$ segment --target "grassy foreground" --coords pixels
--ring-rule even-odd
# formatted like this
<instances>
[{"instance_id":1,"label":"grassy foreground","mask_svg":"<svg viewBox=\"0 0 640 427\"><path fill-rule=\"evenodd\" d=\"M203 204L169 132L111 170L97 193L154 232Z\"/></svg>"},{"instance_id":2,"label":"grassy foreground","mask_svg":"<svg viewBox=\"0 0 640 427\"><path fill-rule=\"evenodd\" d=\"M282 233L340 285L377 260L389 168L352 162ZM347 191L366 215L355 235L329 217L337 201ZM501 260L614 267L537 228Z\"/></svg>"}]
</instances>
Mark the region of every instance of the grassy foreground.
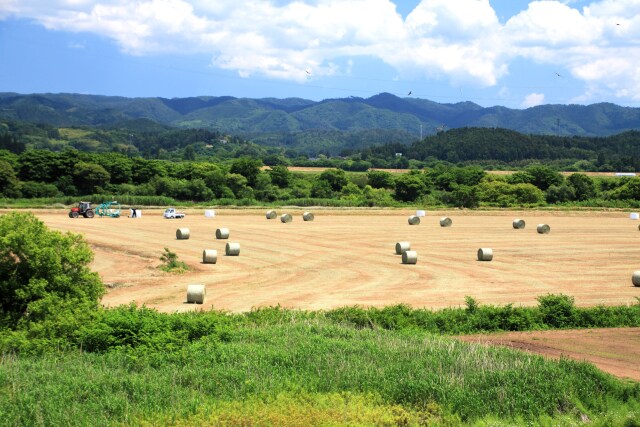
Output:
<instances>
[{"instance_id":1,"label":"grassy foreground","mask_svg":"<svg viewBox=\"0 0 640 427\"><path fill-rule=\"evenodd\" d=\"M164 345L155 349L152 341L146 345L122 347L101 353L68 350L29 356L5 353L0 360L0 425L464 425L576 425L588 421L593 425L640 426L640 384L623 382L601 372L591 365L567 360L554 361L506 349L465 343L417 330L392 331L381 329L360 329L320 317L310 318L292 316L277 323L244 324L177 346Z\"/></svg>"}]
</instances>

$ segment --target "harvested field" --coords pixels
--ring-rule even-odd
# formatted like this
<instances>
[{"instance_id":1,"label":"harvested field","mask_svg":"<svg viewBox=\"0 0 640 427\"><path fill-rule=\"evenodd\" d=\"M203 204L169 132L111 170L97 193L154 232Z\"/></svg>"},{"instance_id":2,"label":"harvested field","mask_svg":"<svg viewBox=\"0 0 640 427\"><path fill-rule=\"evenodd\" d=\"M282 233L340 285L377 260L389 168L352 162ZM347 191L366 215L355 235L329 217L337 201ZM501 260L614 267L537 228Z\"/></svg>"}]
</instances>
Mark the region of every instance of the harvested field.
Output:
<instances>
[{"instance_id":1,"label":"harvested field","mask_svg":"<svg viewBox=\"0 0 640 427\"><path fill-rule=\"evenodd\" d=\"M136 302L166 312L193 310L193 306L184 303L187 284L202 283L207 286L207 301L202 307L240 312L261 306L281 305L287 307L314 310L350 305L377 306L405 303L415 307L438 308L463 305L467 294L484 304L536 305L536 297L550 293L563 293L574 297L578 306L633 304L640 295L640 289L631 284L632 272L640 269L640 232L626 212L588 212L458 211L427 213L419 226L409 226L406 220L409 210L365 210L315 209L315 222L295 221L289 224L265 220L263 209L218 210L215 218L206 218L203 211L187 211L187 217L180 220L162 219L160 210L146 210L143 218L119 218L69 219L65 211L33 211L37 216L53 229L83 233L96 253L93 268L110 288L102 303L109 306ZM219 256L217 264L202 264L202 250L213 249L223 255L226 242L215 240L215 230L222 225L234 230L234 240L242 245L242 257ZM174 252L194 270L184 274L169 274L157 269L164 246ZM421 261L415 265L403 265L400 257L394 253L397 241L410 241L412 249L419 252ZM512 228L512 218L524 218L528 224L549 223L553 231L547 235L537 234L534 225L518 231ZM476 255L478 247L491 247L495 255L491 263L478 262ZM175 231L179 227L190 228L190 240L176 240ZM454 219L454 227L441 228L438 220L444 214ZM303 210L288 209L297 218Z\"/></svg>"},{"instance_id":2,"label":"harvested field","mask_svg":"<svg viewBox=\"0 0 640 427\"><path fill-rule=\"evenodd\" d=\"M464 336L459 339L469 342L479 342L491 345L500 345L555 358L566 357L581 361L586 361L592 363L602 370L618 377L640 381L640 366L637 361L640 353L640 328L616 328L609 329L569 330L556 331L514 332L497 334Z\"/></svg>"}]
</instances>

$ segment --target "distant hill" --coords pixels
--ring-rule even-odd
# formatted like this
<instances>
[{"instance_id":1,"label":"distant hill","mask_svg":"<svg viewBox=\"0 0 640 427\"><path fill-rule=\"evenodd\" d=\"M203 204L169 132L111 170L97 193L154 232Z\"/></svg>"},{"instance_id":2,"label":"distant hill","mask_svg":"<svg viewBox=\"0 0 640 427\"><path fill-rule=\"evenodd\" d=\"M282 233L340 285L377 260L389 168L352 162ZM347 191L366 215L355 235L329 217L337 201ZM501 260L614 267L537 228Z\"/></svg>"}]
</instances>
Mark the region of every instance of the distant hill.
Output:
<instances>
[{"instance_id":1,"label":"distant hill","mask_svg":"<svg viewBox=\"0 0 640 427\"><path fill-rule=\"evenodd\" d=\"M443 104L423 99L398 97L387 92L367 98L352 97L314 101L297 98L278 99L274 98L255 99L230 97L150 98L134 98L72 94L32 94L0 93L0 120L16 120L62 126L102 126L112 128L148 119L161 125L182 128L204 128L242 136L265 144L281 146L311 153L321 151L335 153L340 150L378 143L401 142L407 144L423 136L434 135L437 130L470 127L505 128L528 134L571 136L608 136L631 130L640 129L640 108L623 107L608 103L588 105L544 105L521 110L498 107L485 108L471 102Z\"/></svg>"}]
</instances>

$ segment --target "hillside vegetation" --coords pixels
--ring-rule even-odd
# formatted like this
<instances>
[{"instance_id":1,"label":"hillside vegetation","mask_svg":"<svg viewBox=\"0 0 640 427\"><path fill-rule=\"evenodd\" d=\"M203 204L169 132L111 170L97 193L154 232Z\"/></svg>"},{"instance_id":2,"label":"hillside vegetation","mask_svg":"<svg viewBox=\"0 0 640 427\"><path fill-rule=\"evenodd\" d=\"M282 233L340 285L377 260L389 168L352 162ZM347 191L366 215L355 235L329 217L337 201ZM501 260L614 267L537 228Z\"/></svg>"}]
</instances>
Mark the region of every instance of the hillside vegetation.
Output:
<instances>
[{"instance_id":1,"label":"hillside vegetation","mask_svg":"<svg viewBox=\"0 0 640 427\"><path fill-rule=\"evenodd\" d=\"M436 133L437 129L451 129L467 127L504 128L527 134L566 136L608 136L640 128L640 109L605 103L589 105L546 105L520 110L497 107L484 108L470 102L442 104L424 99L401 98L386 92L366 99L354 97L313 101L296 98L286 99L265 98L259 99L226 97L160 98L131 98L73 94L31 94L0 93L0 120L22 121L47 124L59 127L81 126L112 127L142 119L177 128L195 128L212 130L266 143L274 143L277 138L289 141L283 146L307 153L326 152L332 154L340 153L344 149L357 149L365 146L348 142L359 139L366 144L408 142ZM380 132L379 138L372 137L372 131Z\"/></svg>"}]
</instances>

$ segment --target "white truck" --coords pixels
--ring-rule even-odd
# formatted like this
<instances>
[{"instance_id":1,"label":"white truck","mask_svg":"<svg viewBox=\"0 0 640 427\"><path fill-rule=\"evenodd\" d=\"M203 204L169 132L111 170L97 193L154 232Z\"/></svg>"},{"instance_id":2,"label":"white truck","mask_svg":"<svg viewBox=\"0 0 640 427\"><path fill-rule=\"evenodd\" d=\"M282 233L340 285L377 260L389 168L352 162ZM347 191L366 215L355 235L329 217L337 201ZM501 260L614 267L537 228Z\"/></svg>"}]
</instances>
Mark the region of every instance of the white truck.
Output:
<instances>
[{"instance_id":1,"label":"white truck","mask_svg":"<svg viewBox=\"0 0 640 427\"><path fill-rule=\"evenodd\" d=\"M185 214L177 211L176 210L175 208L167 208L162 216L166 219L180 219L185 217Z\"/></svg>"}]
</instances>

